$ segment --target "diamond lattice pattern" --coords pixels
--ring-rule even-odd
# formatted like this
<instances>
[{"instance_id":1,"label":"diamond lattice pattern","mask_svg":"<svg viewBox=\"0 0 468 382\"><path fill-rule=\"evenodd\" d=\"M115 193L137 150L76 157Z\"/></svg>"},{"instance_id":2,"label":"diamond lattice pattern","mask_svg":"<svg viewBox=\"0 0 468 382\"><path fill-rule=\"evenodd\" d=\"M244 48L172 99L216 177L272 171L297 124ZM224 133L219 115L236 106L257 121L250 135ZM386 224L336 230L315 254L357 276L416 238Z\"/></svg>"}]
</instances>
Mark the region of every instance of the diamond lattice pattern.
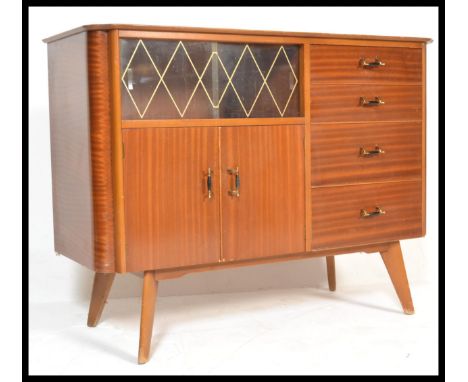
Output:
<instances>
[{"instance_id":1,"label":"diamond lattice pattern","mask_svg":"<svg viewBox=\"0 0 468 382\"><path fill-rule=\"evenodd\" d=\"M140 118L144 118L157 92L164 87L180 118L184 117L197 91L201 91L205 94L213 109L219 109L228 90L233 91L240 105L245 117L250 117L255 107L262 92L266 92L272 100L272 116L284 116L298 85L298 77L296 71L284 46L274 47L276 52L271 51L272 47L264 48L269 50L265 56L274 57L270 64L257 55L263 46L255 46L243 45L241 53L229 58L231 62L225 62L217 49L218 43L207 45L212 52L206 51L207 60L204 64L200 59L193 60L187 48L190 43L178 42L169 59L164 67L158 67L158 50L151 46L151 54L143 40L138 41L123 71L121 78L124 87ZM200 98L195 97L199 103Z\"/></svg>"}]
</instances>

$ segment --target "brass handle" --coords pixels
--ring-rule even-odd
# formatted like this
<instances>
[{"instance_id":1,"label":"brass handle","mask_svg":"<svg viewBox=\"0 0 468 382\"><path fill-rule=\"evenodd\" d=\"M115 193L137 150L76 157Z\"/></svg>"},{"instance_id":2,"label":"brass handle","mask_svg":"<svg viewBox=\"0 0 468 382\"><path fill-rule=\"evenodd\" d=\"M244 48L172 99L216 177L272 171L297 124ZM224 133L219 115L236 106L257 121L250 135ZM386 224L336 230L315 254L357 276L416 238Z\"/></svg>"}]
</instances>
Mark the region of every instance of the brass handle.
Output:
<instances>
[{"instance_id":1,"label":"brass handle","mask_svg":"<svg viewBox=\"0 0 468 382\"><path fill-rule=\"evenodd\" d=\"M386 211L381 209L380 207L375 207L375 210L370 212L364 209L361 209L360 214L361 217L363 218L367 218L376 216L380 216L386 214Z\"/></svg>"},{"instance_id":2,"label":"brass handle","mask_svg":"<svg viewBox=\"0 0 468 382\"><path fill-rule=\"evenodd\" d=\"M237 167L235 168L228 168L227 170L229 174L234 175L235 175L235 189L232 189L228 191L228 194L231 196L240 197L240 179L239 168Z\"/></svg>"},{"instance_id":3,"label":"brass handle","mask_svg":"<svg viewBox=\"0 0 468 382\"><path fill-rule=\"evenodd\" d=\"M207 180L208 198L209 199L211 199L213 197L212 184L212 175L213 173L211 169L212 168L208 168Z\"/></svg>"},{"instance_id":4,"label":"brass handle","mask_svg":"<svg viewBox=\"0 0 468 382\"><path fill-rule=\"evenodd\" d=\"M368 100L364 97L360 97L360 105L363 106L377 106L385 104L385 102L378 97L374 97L374 100Z\"/></svg>"},{"instance_id":5,"label":"brass handle","mask_svg":"<svg viewBox=\"0 0 468 382\"><path fill-rule=\"evenodd\" d=\"M385 151L379 147L377 146L375 146L374 150L366 150L365 148L361 147L360 150L360 156L363 157L368 157L378 155L385 153Z\"/></svg>"},{"instance_id":6,"label":"brass handle","mask_svg":"<svg viewBox=\"0 0 468 382\"><path fill-rule=\"evenodd\" d=\"M386 63L382 62L377 56L373 62L367 62L365 58L361 58L360 63L360 65L364 68L374 68L384 66L386 66Z\"/></svg>"}]
</instances>

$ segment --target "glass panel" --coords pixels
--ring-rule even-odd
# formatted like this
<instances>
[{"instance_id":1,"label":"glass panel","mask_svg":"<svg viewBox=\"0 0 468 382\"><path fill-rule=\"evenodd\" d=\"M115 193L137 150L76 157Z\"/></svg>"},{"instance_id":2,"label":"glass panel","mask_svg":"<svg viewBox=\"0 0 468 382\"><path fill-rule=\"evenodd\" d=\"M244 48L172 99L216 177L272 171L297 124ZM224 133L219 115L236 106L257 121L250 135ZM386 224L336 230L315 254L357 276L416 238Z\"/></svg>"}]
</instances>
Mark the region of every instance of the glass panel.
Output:
<instances>
[{"instance_id":1,"label":"glass panel","mask_svg":"<svg viewBox=\"0 0 468 382\"><path fill-rule=\"evenodd\" d=\"M300 115L299 75L299 45L237 44L213 42L176 41L121 39L120 43L122 92L122 119L221 118L276 117L291 117Z\"/></svg>"}]
</instances>

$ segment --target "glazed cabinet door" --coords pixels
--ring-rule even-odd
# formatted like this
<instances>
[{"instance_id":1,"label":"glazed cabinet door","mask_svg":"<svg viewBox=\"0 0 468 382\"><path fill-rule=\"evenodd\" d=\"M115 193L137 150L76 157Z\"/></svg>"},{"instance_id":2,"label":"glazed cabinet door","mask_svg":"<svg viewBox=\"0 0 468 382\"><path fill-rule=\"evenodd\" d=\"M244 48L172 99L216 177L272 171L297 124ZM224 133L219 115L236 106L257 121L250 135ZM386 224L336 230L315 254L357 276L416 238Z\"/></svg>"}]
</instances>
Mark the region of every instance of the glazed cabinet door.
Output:
<instances>
[{"instance_id":1,"label":"glazed cabinet door","mask_svg":"<svg viewBox=\"0 0 468 382\"><path fill-rule=\"evenodd\" d=\"M140 271L150 269L161 269L211 263L217 263L220 259L220 226L219 195L214 185L219 185L219 141L218 128L213 127L191 128L158 128L123 129L124 155L125 231L126 241L126 255L127 271Z\"/></svg>"},{"instance_id":2,"label":"glazed cabinet door","mask_svg":"<svg viewBox=\"0 0 468 382\"><path fill-rule=\"evenodd\" d=\"M296 117L301 115L300 106L300 88L299 79L300 45L230 43L213 41L134 39L120 39L120 59L122 115L125 120L162 119L270 118Z\"/></svg>"},{"instance_id":3,"label":"glazed cabinet door","mask_svg":"<svg viewBox=\"0 0 468 382\"><path fill-rule=\"evenodd\" d=\"M223 261L249 259L301 252L305 251L304 160L304 125L277 125L275 126L242 126L221 128L221 175L222 233L222 253Z\"/></svg>"}]
</instances>

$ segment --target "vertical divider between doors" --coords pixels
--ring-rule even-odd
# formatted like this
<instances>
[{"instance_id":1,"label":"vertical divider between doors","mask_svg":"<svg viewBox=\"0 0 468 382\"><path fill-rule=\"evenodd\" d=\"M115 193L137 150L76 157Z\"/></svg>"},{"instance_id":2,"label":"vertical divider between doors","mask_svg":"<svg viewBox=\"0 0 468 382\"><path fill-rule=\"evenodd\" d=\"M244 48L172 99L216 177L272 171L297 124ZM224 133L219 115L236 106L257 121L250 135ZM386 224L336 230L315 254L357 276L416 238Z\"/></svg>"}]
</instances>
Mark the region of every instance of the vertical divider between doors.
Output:
<instances>
[{"instance_id":1,"label":"vertical divider between doors","mask_svg":"<svg viewBox=\"0 0 468 382\"><path fill-rule=\"evenodd\" d=\"M301 102L302 109L301 110L305 118L304 125L304 166L305 172L304 177L305 216L305 250L309 252L312 248L312 202L311 173L312 169L311 156L311 132L310 97L310 45L306 42L301 49L302 56L300 61L301 65L300 77L302 85L301 89L302 103Z\"/></svg>"},{"instance_id":2,"label":"vertical divider between doors","mask_svg":"<svg viewBox=\"0 0 468 382\"><path fill-rule=\"evenodd\" d=\"M220 247L219 258L219 262L225 262L223 251L223 229L222 208L223 204L222 203L222 155L221 148L222 150L221 143L221 131L222 127L218 126L218 156L219 188L218 192L219 198L218 202L219 206L219 235L220 241L219 239Z\"/></svg>"}]
</instances>

